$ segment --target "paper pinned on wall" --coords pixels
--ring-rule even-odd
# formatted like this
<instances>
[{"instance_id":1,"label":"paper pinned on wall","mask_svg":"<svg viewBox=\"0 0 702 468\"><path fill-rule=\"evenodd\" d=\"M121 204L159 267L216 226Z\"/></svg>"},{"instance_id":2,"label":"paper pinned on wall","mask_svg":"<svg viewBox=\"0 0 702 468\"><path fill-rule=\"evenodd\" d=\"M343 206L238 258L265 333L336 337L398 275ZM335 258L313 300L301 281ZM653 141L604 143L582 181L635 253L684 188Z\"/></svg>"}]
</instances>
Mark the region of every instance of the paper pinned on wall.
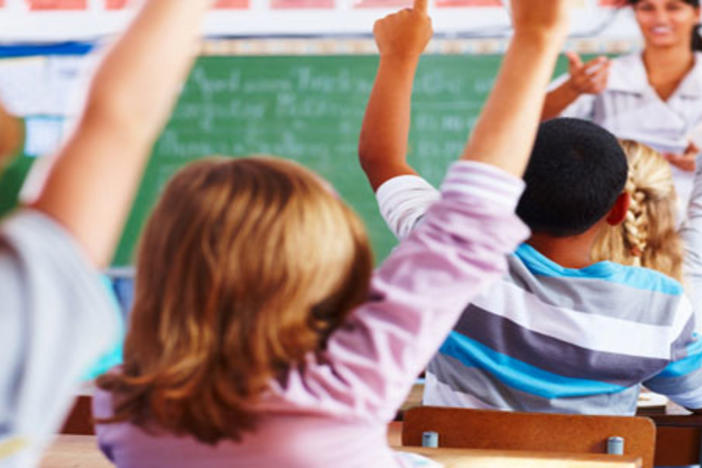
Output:
<instances>
[{"instance_id":1,"label":"paper pinned on wall","mask_svg":"<svg viewBox=\"0 0 702 468\"><path fill-rule=\"evenodd\" d=\"M21 116L36 114L46 114L47 91L46 86L46 68L47 60L44 56L18 59L5 59L0 61L0 99L11 113Z\"/></svg>"},{"instance_id":2,"label":"paper pinned on wall","mask_svg":"<svg viewBox=\"0 0 702 468\"><path fill-rule=\"evenodd\" d=\"M59 115L70 117L76 117L82 109L82 104L88 89L89 77L85 70L87 63L94 56L56 56L48 58L46 70L46 87L49 100L46 104L46 114Z\"/></svg>"},{"instance_id":3,"label":"paper pinned on wall","mask_svg":"<svg viewBox=\"0 0 702 468\"><path fill-rule=\"evenodd\" d=\"M4 59L0 60L0 99L11 113L24 117L34 115L75 115L78 111L76 101L76 88L80 81L84 57L43 57L35 57Z\"/></svg>"},{"instance_id":4,"label":"paper pinned on wall","mask_svg":"<svg viewBox=\"0 0 702 468\"><path fill-rule=\"evenodd\" d=\"M26 132L25 143L25 154L29 156L43 156L55 152L58 148L62 141L64 124L64 119L60 117L39 116L29 117L25 119Z\"/></svg>"},{"instance_id":5,"label":"paper pinned on wall","mask_svg":"<svg viewBox=\"0 0 702 468\"><path fill-rule=\"evenodd\" d=\"M62 142L68 125L76 119L79 113L80 99L76 93L82 83L84 57L60 57L37 57L0 60L0 99L9 112L24 118L26 123L25 154L32 156L40 156L54 152Z\"/></svg>"}]
</instances>

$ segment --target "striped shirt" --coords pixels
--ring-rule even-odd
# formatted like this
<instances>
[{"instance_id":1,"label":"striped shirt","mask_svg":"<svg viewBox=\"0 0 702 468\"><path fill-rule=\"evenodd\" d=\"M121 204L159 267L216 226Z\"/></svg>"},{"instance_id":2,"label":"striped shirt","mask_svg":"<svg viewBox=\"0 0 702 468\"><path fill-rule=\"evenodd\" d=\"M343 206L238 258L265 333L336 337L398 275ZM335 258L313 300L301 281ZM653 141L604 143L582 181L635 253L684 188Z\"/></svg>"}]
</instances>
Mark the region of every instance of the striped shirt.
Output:
<instances>
[{"instance_id":1,"label":"striped shirt","mask_svg":"<svg viewBox=\"0 0 702 468\"><path fill-rule=\"evenodd\" d=\"M641 385L666 395L679 404L692 409L702 408L702 341L698 341L694 332L694 313L680 283L653 270L601 262L580 270L561 267L524 243L508 259L508 271L501 280L483 292L468 305L455 327L427 368L424 404L522 411L592 414L634 414ZM377 196L382 214L395 234L401 238L409 234L438 196L437 190L418 176L401 176L389 180L378 189Z\"/></svg>"},{"instance_id":2,"label":"striped shirt","mask_svg":"<svg viewBox=\"0 0 702 468\"><path fill-rule=\"evenodd\" d=\"M38 211L23 209L0 222L0 339L2 346L0 354L0 468L30 468L39 464L41 453L49 444L59 428L75 397L81 375L114 342L118 325L112 304L98 273L89 261L83 249L66 229L51 218Z\"/></svg>"}]
</instances>

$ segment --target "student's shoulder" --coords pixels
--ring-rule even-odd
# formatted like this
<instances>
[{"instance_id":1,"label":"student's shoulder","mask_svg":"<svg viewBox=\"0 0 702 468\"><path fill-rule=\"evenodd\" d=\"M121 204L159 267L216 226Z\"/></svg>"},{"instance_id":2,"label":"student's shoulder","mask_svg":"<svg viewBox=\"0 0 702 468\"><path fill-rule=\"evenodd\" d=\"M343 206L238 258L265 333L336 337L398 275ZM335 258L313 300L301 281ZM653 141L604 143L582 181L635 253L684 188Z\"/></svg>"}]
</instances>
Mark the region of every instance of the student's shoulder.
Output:
<instances>
[{"instance_id":1,"label":"student's shoulder","mask_svg":"<svg viewBox=\"0 0 702 468\"><path fill-rule=\"evenodd\" d=\"M612 280L627 286L631 288L646 292L662 294L673 297L680 297L684 296L684 287L680 282L658 271L649 268L623 265L611 262L607 262L612 270Z\"/></svg>"},{"instance_id":2,"label":"student's shoulder","mask_svg":"<svg viewBox=\"0 0 702 468\"><path fill-rule=\"evenodd\" d=\"M39 211L31 209L21 209L0 221L0 240L5 256L11 251L19 262L39 266L52 263L58 264L67 269L76 268L92 273L97 273L83 249L68 230L49 216Z\"/></svg>"},{"instance_id":3,"label":"student's shoulder","mask_svg":"<svg viewBox=\"0 0 702 468\"><path fill-rule=\"evenodd\" d=\"M63 327L72 332L77 329L86 340L69 341L70 334L62 335L72 345L88 349L92 346L99 351L111 345L118 326L113 299L109 294L103 279L82 248L67 229L55 220L39 211L28 209L22 209L0 222L0 297L14 296L21 310L47 319L46 326Z\"/></svg>"},{"instance_id":4,"label":"student's shoulder","mask_svg":"<svg viewBox=\"0 0 702 468\"><path fill-rule=\"evenodd\" d=\"M109 419L114 417L115 399L115 395L113 392L103 389L97 384L93 392L91 404L92 406L93 417L98 420L103 419ZM108 371L110 373L119 372L120 367L118 366Z\"/></svg>"},{"instance_id":5,"label":"student's shoulder","mask_svg":"<svg viewBox=\"0 0 702 468\"><path fill-rule=\"evenodd\" d=\"M392 177L383 182L376 191L376 197L380 199L390 198L398 194L409 192L424 192L436 198L439 198L439 191L425 179L418 175L412 174L405 174Z\"/></svg>"},{"instance_id":6,"label":"student's shoulder","mask_svg":"<svg viewBox=\"0 0 702 468\"><path fill-rule=\"evenodd\" d=\"M518 263L522 263L532 274L544 277L555 277L564 280L592 281L603 282L612 286L652 293L660 293L674 297L683 295L683 287L681 283L657 271L647 268L624 265L608 261L598 262L585 268L579 269L566 268L549 259L528 244L522 244L517 250L512 257Z\"/></svg>"},{"instance_id":7,"label":"student's shoulder","mask_svg":"<svg viewBox=\"0 0 702 468\"><path fill-rule=\"evenodd\" d=\"M6 243L17 243L22 244L27 240L32 240L36 237L47 238L59 238L70 243L72 238L68 232L57 222L50 217L39 211L25 208L26 209L20 209L12 214L7 216L0 221L0 235Z\"/></svg>"}]
</instances>

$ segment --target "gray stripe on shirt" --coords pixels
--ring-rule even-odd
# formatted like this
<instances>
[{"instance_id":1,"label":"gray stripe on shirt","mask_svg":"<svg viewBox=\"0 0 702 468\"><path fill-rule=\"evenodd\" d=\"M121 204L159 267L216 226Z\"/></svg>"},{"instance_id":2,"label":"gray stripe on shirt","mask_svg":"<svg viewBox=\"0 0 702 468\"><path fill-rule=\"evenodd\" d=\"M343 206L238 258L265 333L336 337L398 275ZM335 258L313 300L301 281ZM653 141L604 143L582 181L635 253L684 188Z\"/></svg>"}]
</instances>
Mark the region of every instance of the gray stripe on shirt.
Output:
<instances>
[{"instance_id":1,"label":"gray stripe on shirt","mask_svg":"<svg viewBox=\"0 0 702 468\"><path fill-rule=\"evenodd\" d=\"M454 331L480 342L494 350L546 371L567 377L593 380L612 383L626 387L637 384L661 371L668 364L667 360L633 356L597 351L581 347L525 328L512 321L471 304L462 315L454 329Z\"/></svg>"}]
</instances>

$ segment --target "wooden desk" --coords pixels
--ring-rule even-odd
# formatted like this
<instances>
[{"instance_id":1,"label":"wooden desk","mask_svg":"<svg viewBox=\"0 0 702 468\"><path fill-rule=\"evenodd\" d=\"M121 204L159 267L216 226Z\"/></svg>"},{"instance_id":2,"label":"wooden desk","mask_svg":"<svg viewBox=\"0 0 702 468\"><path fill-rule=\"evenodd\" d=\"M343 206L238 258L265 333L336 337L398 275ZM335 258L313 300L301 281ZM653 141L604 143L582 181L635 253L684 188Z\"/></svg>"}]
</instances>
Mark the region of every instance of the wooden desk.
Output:
<instances>
[{"instance_id":1,"label":"wooden desk","mask_svg":"<svg viewBox=\"0 0 702 468\"><path fill-rule=\"evenodd\" d=\"M640 458L606 455L578 454L485 450L437 449L405 447L395 447L396 450L414 453L425 456L443 464L447 468L601 468L638 468L642 467Z\"/></svg>"},{"instance_id":2,"label":"wooden desk","mask_svg":"<svg viewBox=\"0 0 702 468\"><path fill-rule=\"evenodd\" d=\"M640 460L632 458L602 455L580 455L537 452L499 451L487 450L431 449L415 447L395 447L393 449L419 454L444 464L448 468L596 468L641 468ZM39 468L113 468L112 464L104 457L97 447L96 436L60 435L47 451ZM397 429L395 426L389 433Z\"/></svg>"},{"instance_id":3,"label":"wooden desk","mask_svg":"<svg viewBox=\"0 0 702 468\"><path fill-rule=\"evenodd\" d=\"M113 464L102 454L98 448L95 436L79 435L59 435L46 452L43 459L40 464L40 468L114 468Z\"/></svg>"},{"instance_id":4,"label":"wooden desk","mask_svg":"<svg viewBox=\"0 0 702 468\"><path fill-rule=\"evenodd\" d=\"M651 394L648 390L643 389L640 399L640 404L637 408L636 416L643 416L666 415L681 415L690 414L690 412L669 400L658 406L649 406L645 404L647 395ZM424 390L424 383L415 383L410 391L401 407L398 411L398 420L402 420L403 412L415 407L422 406L422 402Z\"/></svg>"}]
</instances>

